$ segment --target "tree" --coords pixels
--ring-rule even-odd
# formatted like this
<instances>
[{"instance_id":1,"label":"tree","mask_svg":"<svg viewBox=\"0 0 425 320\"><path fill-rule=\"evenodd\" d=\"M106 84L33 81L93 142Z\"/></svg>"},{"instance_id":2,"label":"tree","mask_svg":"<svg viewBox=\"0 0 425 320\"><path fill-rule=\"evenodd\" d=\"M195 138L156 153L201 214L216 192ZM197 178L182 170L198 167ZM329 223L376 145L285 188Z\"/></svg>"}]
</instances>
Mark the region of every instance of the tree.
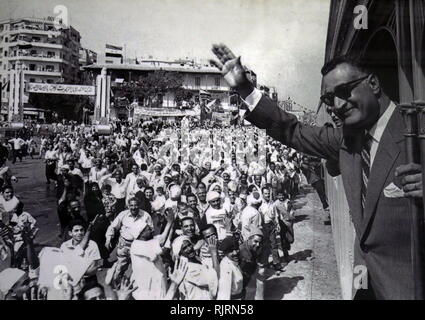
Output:
<instances>
[{"instance_id":1,"label":"tree","mask_svg":"<svg viewBox=\"0 0 425 320\"><path fill-rule=\"evenodd\" d=\"M162 105L162 98L168 93L174 93L176 97L174 101L179 102L185 100L189 100L193 97L189 90L182 88L183 80L182 74L174 72L169 72L161 70L158 70L139 77L137 81L133 81L122 84L120 87L114 90L115 99L124 100L124 98L131 102L135 100L139 101L148 106L158 106Z\"/></svg>"},{"instance_id":2,"label":"tree","mask_svg":"<svg viewBox=\"0 0 425 320\"><path fill-rule=\"evenodd\" d=\"M174 98L175 102L179 107L183 101L190 102L193 97L193 92L190 91L181 87L177 88L174 93L175 99Z\"/></svg>"}]
</instances>

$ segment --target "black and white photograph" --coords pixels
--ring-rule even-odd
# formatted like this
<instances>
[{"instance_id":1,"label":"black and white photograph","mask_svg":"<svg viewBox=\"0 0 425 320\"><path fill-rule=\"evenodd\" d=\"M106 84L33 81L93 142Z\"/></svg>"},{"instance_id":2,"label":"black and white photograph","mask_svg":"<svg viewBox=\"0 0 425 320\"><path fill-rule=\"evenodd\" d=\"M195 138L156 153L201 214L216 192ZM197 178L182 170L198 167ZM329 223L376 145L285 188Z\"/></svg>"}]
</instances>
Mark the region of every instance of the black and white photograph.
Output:
<instances>
[{"instance_id":1,"label":"black and white photograph","mask_svg":"<svg viewBox=\"0 0 425 320\"><path fill-rule=\"evenodd\" d=\"M164 312L173 316L215 317L242 315L259 317L254 300L425 300L425 219L423 182L425 165L425 0L18 0L0 0L0 300L169 300ZM195 300L217 301L213 304L189 304Z\"/></svg>"}]
</instances>

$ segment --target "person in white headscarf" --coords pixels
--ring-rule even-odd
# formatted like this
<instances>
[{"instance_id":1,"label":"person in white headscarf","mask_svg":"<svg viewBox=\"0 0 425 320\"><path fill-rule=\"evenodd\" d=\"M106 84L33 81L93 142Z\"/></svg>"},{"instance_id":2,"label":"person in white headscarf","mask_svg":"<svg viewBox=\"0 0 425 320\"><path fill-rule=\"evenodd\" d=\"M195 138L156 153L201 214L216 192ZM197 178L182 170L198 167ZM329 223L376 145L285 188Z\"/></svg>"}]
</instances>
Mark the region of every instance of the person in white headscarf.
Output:
<instances>
[{"instance_id":1,"label":"person in white headscarf","mask_svg":"<svg viewBox=\"0 0 425 320\"><path fill-rule=\"evenodd\" d=\"M170 233L174 221L172 211L166 215L167 223L163 232L159 235L154 237L154 229L147 225L136 240L131 244L130 253L133 272L131 278L134 279L137 288L133 293L134 300L159 300L164 299L167 291L167 274L165 266L161 256Z\"/></svg>"},{"instance_id":2,"label":"person in white headscarf","mask_svg":"<svg viewBox=\"0 0 425 320\"><path fill-rule=\"evenodd\" d=\"M188 270L182 282L179 286L180 299L184 300L213 300L216 296L218 288L218 276L215 269L201 263L197 256L193 245L188 236L183 235L178 237L173 241L172 248L172 253L174 260L183 258L188 260ZM215 247L212 243L210 247Z\"/></svg>"},{"instance_id":3,"label":"person in white headscarf","mask_svg":"<svg viewBox=\"0 0 425 320\"><path fill-rule=\"evenodd\" d=\"M227 220L228 213L224 207L223 209L220 193L213 191L209 191L207 194L207 201L209 204L209 206L205 213L204 217L206 224L212 224L216 227L219 241L225 238L228 232L227 229L228 229Z\"/></svg>"},{"instance_id":4,"label":"person in white headscarf","mask_svg":"<svg viewBox=\"0 0 425 320\"><path fill-rule=\"evenodd\" d=\"M240 216L241 228L241 234L244 241L246 241L248 238L252 227L260 228L261 230L262 224L262 218L261 214L258 210L261 205L262 201L261 195L257 191L253 191L247 198L247 206L243 210Z\"/></svg>"}]
</instances>

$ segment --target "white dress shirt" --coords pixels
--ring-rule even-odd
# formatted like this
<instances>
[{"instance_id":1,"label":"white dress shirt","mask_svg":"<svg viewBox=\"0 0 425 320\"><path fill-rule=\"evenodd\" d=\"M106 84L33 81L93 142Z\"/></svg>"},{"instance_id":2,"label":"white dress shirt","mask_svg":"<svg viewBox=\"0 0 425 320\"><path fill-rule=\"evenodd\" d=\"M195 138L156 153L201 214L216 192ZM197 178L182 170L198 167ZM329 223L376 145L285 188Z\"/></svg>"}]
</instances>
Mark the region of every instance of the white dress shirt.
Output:
<instances>
[{"instance_id":1,"label":"white dress shirt","mask_svg":"<svg viewBox=\"0 0 425 320\"><path fill-rule=\"evenodd\" d=\"M396 106L391 100L391 102L387 109L386 110L371 129L368 132L371 136L372 137L370 153L370 168L372 168L372 165L381 139L384 131L393 113L396 108Z\"/></svg>"}]
</instances>

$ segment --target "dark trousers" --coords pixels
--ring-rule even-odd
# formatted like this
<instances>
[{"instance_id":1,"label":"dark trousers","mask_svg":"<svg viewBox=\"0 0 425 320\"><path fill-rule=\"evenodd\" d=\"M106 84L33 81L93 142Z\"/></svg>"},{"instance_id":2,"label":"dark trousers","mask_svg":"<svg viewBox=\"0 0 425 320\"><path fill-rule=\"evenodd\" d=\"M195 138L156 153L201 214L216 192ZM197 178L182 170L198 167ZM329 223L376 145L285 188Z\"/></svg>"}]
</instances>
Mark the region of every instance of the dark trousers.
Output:
<instances>
[{"instance_id":1,"label":"dark trousers","mask_svg":"<svg viewBox=\"0 0 425 320\"><path fill-rule=\"evenodd\" d=\"M117 199L117 201L115 205L115 209L116 215L117 215L126 209L126 207L125 198L121 198L123 199Z\"/></svg>"},{"instance_id":2,"label":"dark trousers","mask_svg":"<svg viewBox=\"0 0 425 320\"><path fill-rule=\"evenodd\" d=\"M22 151L21 149L17 150L14 149L12 152L13 160L12 162L15 163L17 158L19 158L19 159L22 163Z\"/></svg>"},{"instance_id":3,"label":"dark trousers","mask_svg":"<svg viewBox=\"0 0 425 320\"><path fill-rule=\"evenodd\" d=\"M323 207L323 209L327 209L329 205L328 206L327 198L325 190L324 182L323 180L319 180L311 184L318 194Z\"/></svg>"},{"instance_id":4,"label":"dark trousers","mask_svg":"<svg viewBox=\"0 0 425 320\"><path fill-rule=\"evenodd\" d=\"M280 261L278 250L278 243L277 238L276 227L275 223L271 222L263 224L264 241L261 262L264 263L268 263L268 259L270 255L270 253L272 254L273 264L277 264L281 262Z\"/></svg>"},{"instance_id":5,"label":"dark trousers","mask_svg":"<svg viewBox=\"0 0 425 320\"><path fill-rule=\"evenodd\" d=\"M50 165L48 164L46 164L46 169L45 174L46 172L46 178L49 183L51 179L52 180L57 180L57 176L55 171L56 167L55 163L54 163Z\"/></svg>"}]
</instances>

